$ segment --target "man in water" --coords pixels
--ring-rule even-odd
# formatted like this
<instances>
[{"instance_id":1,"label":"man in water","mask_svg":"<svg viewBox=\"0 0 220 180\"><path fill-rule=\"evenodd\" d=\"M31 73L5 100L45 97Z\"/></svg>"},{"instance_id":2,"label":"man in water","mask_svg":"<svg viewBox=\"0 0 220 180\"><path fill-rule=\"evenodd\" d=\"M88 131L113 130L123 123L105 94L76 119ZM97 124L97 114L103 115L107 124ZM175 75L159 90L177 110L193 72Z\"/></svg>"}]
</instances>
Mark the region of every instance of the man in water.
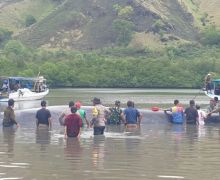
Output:
<instances>
[{"instance_id":1,"label":"man in water","mask_svg":"<svg viewBox=\"0 0 220 180\"><path fill-rule=\"evenodd\" d=\"M64 136L67 137L78 137L79 133L80 133L80 129L82 126L82 120L79 114L77 114L77 108L75 107L71 107L71 114L68 115L65 119L64 125L65 127L64 132Z\"/></svg>"},{"instance_id":2,"label":"man in water","mask_svg":"<svg viewBox=\"0 0 220 180\"><path fill-rule=\"evenodd\" d=\"M14 101L13 99L9 99L8 102L8 106L4 111L3 123L3 127L13 127L13 125L16 125L18 127L19 125L15 119L14 106Z\"/></svg>"},{"instance_id":3,"label":"man in water","mask_svg":"<svg viewBox=\"0 0 220 180\"><path fill-rule=\"evenodd\" d=\"M214 113L219 113L219 117L220 115L220 107L218 107L212 110L212 111L207 114L207 116L210 116Z\"/></svg>"},{"instance_id":4,"label":"man in water","mask_svg":"<svg viewBox=\"0 0 220 180\"><path fill-rule=\"evenodd\" d=\"M85 122L87 126L88 129L89 127L89 121L87 120L86 113L84 109L81 109L81 104L78 100L75 104L76 109L77 107L77 112L80 116L82 119L82 127L85 127Z\"/></svg>"},{"instance_id":5,"label":"man in water","mask_svg":"<svg viewBox=\"0 0 220 180\"><path fill-rule=\"evenodd\" d=\"M107 124L114 125L120 125L122 120L122 111L120 107L120 101L116 100L118 101L115 101L115 107L108 109L111 111L110 116L107 121Z\"/></svg>"},{"instance_id":6,"label":"man in water","mask_svg":"<svg viewBox=\"0 0 220 180\"><path fill-rule=\"evenodd\" d=\"M180 106L179 101L180 100L174 100L174 106L169 109L163 111L167 114L168 114L167 111L170 111L172 113L171 116L171 122L175 124L182 124L184 122L184 118L183 107Z\"/></svg>"},{"instance_id":7,"label":"man in water","mask_svg":"<svg viewBox=\"0 0 220 180\"><path fill-rule=\"evenodd\" d=\"M212 112L215 108L215 104L216 104L214 99L210 99L209 106L207 108L207 113L208 113Z\"/></svg>"},{"instance_id":8,"label":"man in water","mask_svg":"<svg viewBox=\"0 0 220 180\"><path fill-rule=\"evenodd\" d=\"M196 108L198 112L199 117L198 115L198 125L204 125L205 123L205 121L207 117L206 112L202 110L201 109L199 105L196 105Z\"/></svg>"},{"instance_id":9,"label":"man in water","mask_svg":"<svg viewBox=\"0 0 220 180\"><path fill-rule=\"evenodd\" d=\"M132 101L128 101L127 103L127 107L123 112L123 117L125 122L126 128L135 128L140 127L140 123L141 123L142 116L138 110L134 107L134 103Z\"/></svg>"},{"instance_id":10,"label":"man in water","mask_svg":"<svg viewBox=\"0 0 220 180\"><path fill-rule=\"evenodd\" d=\"M36 116L37 121L36 122L37 128L42 127L48 127L50 129L52 128L52 124L51 115L50 111L47 109L46 108L46 101L42 100L41 103L41 109L37 111Z\"/></svg>"},{"instance_id":11,"label":"man in water","mask_svg":"<svg viewBox=\"0 0 220 180\"><path fill-rule=\"evenodd\" d=\"M74 105L74 102L72 101L69 102L69 107L62 112L59 118L60 125L63 126L64 126L64 121L67 116L67 115L71 114L71 107L75 106Z\"/></svg>"},{"instance_id":12,"label":"man in water","mask_svg":"<svg viewBox=\"0 0 220 180\"><path fill-rule=\"evenodd\" d=\"M215 107L215 109L218 109L220 106L219 107L219 102L218 97L214 97Z\"/></svg>"},{"instance_id":13,"label":"man in water","mask_svg":"<svg viewBox=\"0 0 220 180\"><path fill-rule=\"evenodd\" d=\"M91 120L90 125L91 126L93 126L94 131L94 135L102 135L104 134L106 119L106 114L110 113L109 109L102 105L100 99L95 97L92 101L94 106L92 110L93 119Z\"/></svg>"},{"instance_id":14,"label":"man in water","mask_svg":"<svg viewBox=\"0 0 220 180\"><path fill-rule=\"evenodd\" d=\"M195 107L195 102L194 100L190 100L190 107L189 107L185 109L186 119L186 123L189 124L196 124L198 123L198 119L199 117L198 112Z\"/></svg>"}]
</instances>

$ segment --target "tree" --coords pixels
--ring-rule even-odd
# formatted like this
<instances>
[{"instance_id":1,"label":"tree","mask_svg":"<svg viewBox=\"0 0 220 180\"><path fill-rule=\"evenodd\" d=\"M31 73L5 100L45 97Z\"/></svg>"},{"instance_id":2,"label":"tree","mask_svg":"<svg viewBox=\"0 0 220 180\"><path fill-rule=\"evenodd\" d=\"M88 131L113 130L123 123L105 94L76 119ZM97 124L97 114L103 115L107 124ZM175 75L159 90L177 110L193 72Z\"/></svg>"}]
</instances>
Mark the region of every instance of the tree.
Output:
<instances>
[{"instance_id":1,"label":"tree","mask_svg":"<svg viewBox=\"0 0 220 180\"><path fill-rule=\"evenodd\" d=\"M119 46L124 45L122 46L127 46L129 43L131 41L133 32L134 26L133 22L132 22L125 20L121 19L117 19L113 21L113 27L115 31L115 33L117 37L117 43Z\"/></svg>"},{"instance_id":2,"label":"tree","mask_svg":"<svg viewBox=\"0 0 220 180\"><path fill-rule=\"evenodd\" d=\"M13 54L17 55L24 51L25 48L21 42L14 40L9 40L11 41L7 41L9 42L5 45L4 50L7 54L11 53L15 53Z\"/></svg>"},{"instance_id":3,"label":"tree","mask_svg":"<svg viewBox=\"0 0 220 180\"><path fill-rule=\"evenodd\" d=\"M119 18L125 19L129 19L131 15L132 15L134 11L132 7L130 6L121 7L120 5L116 4L112 6L114 7L113 8L116 12Z\"/></svg>"},{"instance_id":4,"label":"tree","mask_svg":"<svg viewBox=\"0 0 220 180\"><path fill-rule=\"evenodd\" d=\"M12 32L2 28L0 28L0 46L3 46L6 41L10 39L11 39Z\"/></svg>"},{"instance_id":5,"label":"tree","mask_svg":"<svg viewBox=\"0 0 220 180\"><path fill-rule=\"evenodd\" d=\"M202 32L200 35L200 42L205 45L220 45L220 30L219 30L214 26L210 26L212 27L207 28L203 31Z\"/></svg>"},{"instance_id":6,"label":"tree","mask_svg":"<svg viewBox=\"0 0 220 180\"><path fill-rule=\"evenodd\" d=\"M25 24L27 28L28 27L37 22L34 16L32 15L28 15L25 20Z\"/></svg>"}]
</instances>

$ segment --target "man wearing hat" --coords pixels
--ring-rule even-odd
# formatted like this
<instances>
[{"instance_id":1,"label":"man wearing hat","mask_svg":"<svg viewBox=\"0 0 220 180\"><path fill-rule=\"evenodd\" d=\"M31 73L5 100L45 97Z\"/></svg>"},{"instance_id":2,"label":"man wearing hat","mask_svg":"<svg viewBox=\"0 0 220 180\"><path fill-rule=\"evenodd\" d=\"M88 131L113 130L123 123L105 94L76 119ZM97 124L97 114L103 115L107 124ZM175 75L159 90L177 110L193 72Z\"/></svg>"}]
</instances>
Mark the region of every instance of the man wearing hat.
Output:
<instances>
[{"instance_id":1,"label":"man wearing hat","mask_svg":"<svg viewBox=\"0 0 220 180\"><path fill-rule=\"evenodd\" d=\"M100 99L95 97L92 101L94 106L92 110L93 119L91 120L90 125L91 126L93 126L94 131L94 135L102 135L104 134L106 119L106 114L110 113L109 109L102 105Z\"/></svg>"},{"instance_id":2,"label":"man wearing hat","mask_svg":"<svg viewBox=\"0 0 220 180\"><path fill-rule=\"evenodd\" d=\"M211 85L212 82L211 75L209 72L205 77L205 86L207 93L211 93L212 87L212 83Z\"/></svg>"}]
</instances>

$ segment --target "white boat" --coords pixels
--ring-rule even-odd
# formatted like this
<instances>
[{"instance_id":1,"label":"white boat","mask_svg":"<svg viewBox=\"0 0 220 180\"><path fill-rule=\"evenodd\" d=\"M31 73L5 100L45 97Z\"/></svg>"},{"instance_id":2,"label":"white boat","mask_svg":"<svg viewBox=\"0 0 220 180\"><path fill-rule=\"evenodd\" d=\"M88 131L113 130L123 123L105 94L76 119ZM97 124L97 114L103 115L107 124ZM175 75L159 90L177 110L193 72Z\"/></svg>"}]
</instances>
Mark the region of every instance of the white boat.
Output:
<instances>
[{"instance_id":1,"label":"white boat","mask_svg":"<svg viewBox=\"0 0 220 180\"><path fill-rule=\"evenodd\" d=\"M212 81L213 89L212 88L211 92L207 92L205 89L204 87L204 91L205 95L206 95L211 98L213 99L214 97L218 97L219 101L220 99L220 79L217 79Z\"/></svg>"},{"instance_id":2,"label":"white boat","mask_svg":"<svg viewBox=\"0 0 220 180\"><path fill-rule=\"evenodd\" d=\"M2 87L0 91L0 102L5 102L12 98L13 99L16 101L20 101L37 100L44 98L49 92L49 90L46 85L46 79L42 76L40 76L36 78L16 77L0 77L0 85L3 85L0 87Z\"/></svg>"}]
</instances>

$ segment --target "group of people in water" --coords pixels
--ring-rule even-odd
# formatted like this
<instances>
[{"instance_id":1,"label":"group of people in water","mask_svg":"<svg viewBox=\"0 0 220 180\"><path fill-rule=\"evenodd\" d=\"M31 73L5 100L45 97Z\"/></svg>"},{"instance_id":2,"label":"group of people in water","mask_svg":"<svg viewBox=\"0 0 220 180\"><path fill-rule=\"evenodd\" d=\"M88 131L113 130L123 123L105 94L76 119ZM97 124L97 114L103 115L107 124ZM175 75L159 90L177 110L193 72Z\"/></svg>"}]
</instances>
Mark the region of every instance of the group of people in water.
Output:
<instances>
[{"instance_id":1,"label":"group of people in water","mask_svg":"<svg viewBox=\"0 0 220 180\"><path fill-rule=\"evenodd\" d=\"M82 128L86 127L89 128L93 128L94 135L100 135L104 134L105 126L106 124L113 125L119 125L124 124L126 128L130 128L134 129L139 128L142 119L142 115L139 110L134 107L134 102L130 101L127 102L127 107L123 111L120 106L120 101L115 101L114 107L109 108L102 105L101 100L95 97L92 101L93 105L91 113L92 113L92 119L88 121L87 115L85 110L81 108L81 104L78 100L75 104L72 100L69 103L69 107L63 111L59 117L59 121L60 125L65 127L64 132L65 137L78 137ZM206 112L200 109L200 106L195 104L195 100L190 100L189 105L190 106L185 109L180 105L179 100L174 100L174 106L163 111L167 114L171 122L175 124L184 124L182 123L191 124L204 125L207 118L213 113L220 112L219 100L216 96L215 98L211 100ZM51 113L49 109L46 108L46 101L42 100L41 103L41 108L36 113L36 128L45 127L51 130L52 124ZM14 100L9 98L8 103L8 107L5 108L4 113L3 123L3 127L11 127L15 125L18 127L19 125L15 119L14 106Z\"/></svg>"},{"instance_id":2,"label":"group of people in water","mask_svg":"<svg viewBox=\"0 0 220 180\"><path fill-rule=\"evenodd\" d=\"M174 106L168 109L165 109L164 111L169 117L169 119L172 123L177 124L183 124L184 122L187 124L191 124L204 125L206 120L210 116L214 113L220 112L220 107L218 97L214 97L216 98L210 100L210 103L206 111L202 110L200 107L200 105L196 105L194 100L190 100L189 105L189 107L188 107L184 110L182 106L180 105L179 100L174 100Z\"/></svg>"},{"instance_id":3,"label":"group of people in water","mask_svg":"<svg viewBox=\"0 0 220 180\"><path fill-rule=\"evenodd\" d=\"M59 118L60 125L64 126L64 137L78 137L82 128L87 127L93 127L94 135L104 135L105 126L106 124L115 125L119 125L124 124L128 128L132 128L136 129L136 128L140 127L141 119L142 119L142 115L139 110L134 107L134 102L130 101L127 102L127 107L122 111L120 105L120 101L115 101L115 106L110 108L103 106L100 99L95 97L92 101L93 103L92 112L92 118L89 122L85 110L81 108L81 104L78 100L75 104L72 100L69 103L69 107L62 112ZM41 103L41 108L36 113L36 127L39 128L44 127L51 129L52 125L52 121L51 114L50 110L46 108L46 101L42 100ZM3 127L13 127L14 125L19 126L15 118L14 107L14 100L9 98L8 103L8 107L5 108L4 112L3 123Z\"/></svg>"}]
</instances>

